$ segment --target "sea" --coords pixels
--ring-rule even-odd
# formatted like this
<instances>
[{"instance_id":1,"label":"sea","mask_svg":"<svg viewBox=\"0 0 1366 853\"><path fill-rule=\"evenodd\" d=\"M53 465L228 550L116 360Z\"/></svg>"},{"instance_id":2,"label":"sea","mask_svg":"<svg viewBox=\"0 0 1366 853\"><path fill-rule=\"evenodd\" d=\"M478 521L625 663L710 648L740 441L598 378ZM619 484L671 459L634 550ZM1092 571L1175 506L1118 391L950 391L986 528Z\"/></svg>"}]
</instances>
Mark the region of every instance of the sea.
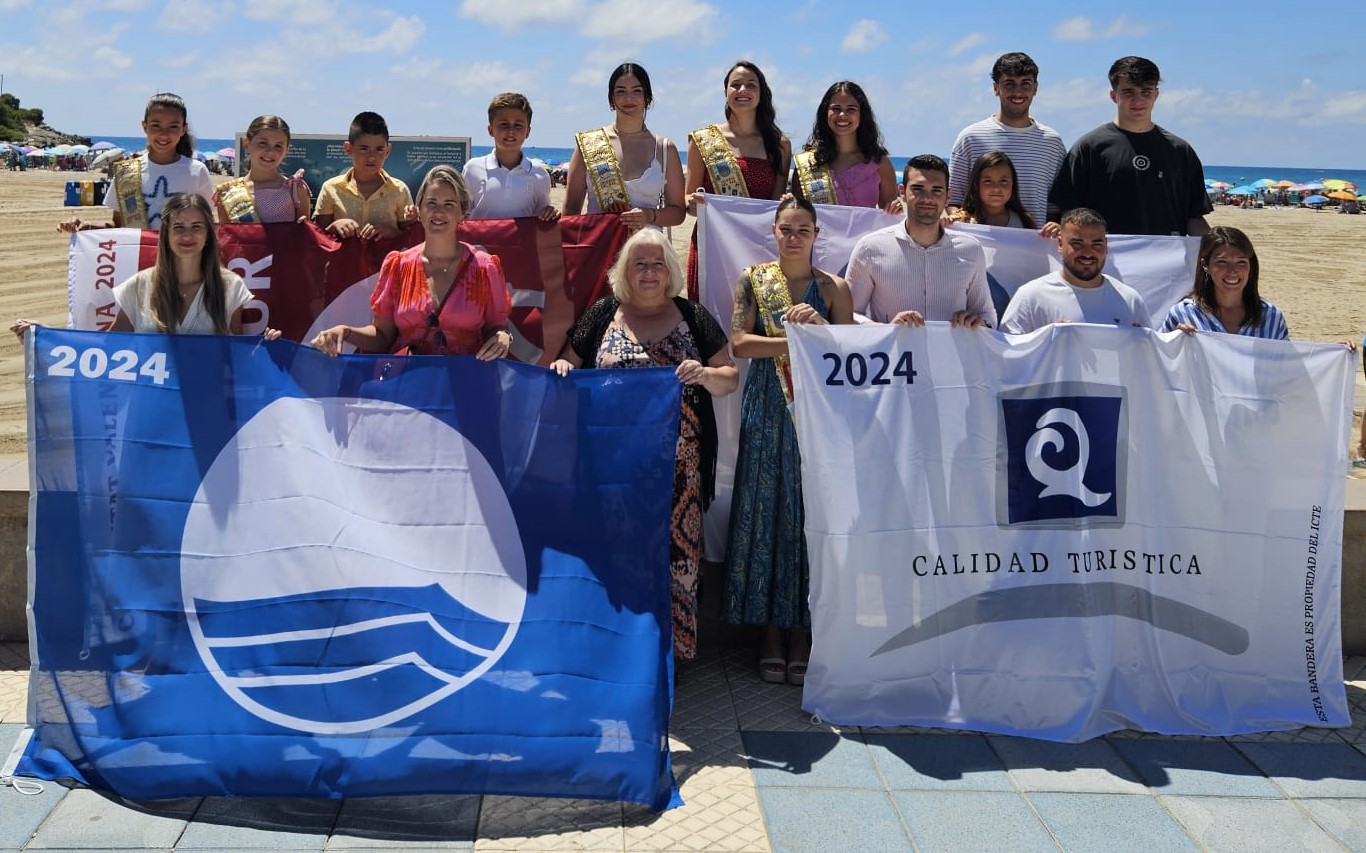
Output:
<instances>
[{"instance_id":1,"label":"sea","mask_svg":"<svg viewBox=\"0 0 1366 853\"><path fill-rule=\"evenodd\" d=\"M1271 166L1235 166L1206 164L1204 168L1206 181L1223 181L1235 186L1242 186L1266 177L1277 182L1284 180L1298 184L1327 178L1342 179L1366 190L1366 169L1326 168L1306 168ZM573 152L573 148L543 147L528 146L524 152L550 166L568 164ZM126 150L140 150L145 147L145 137L91 136L92 142L107 141ZM235 144L233 139L211 138L196 139L196 148L203 152L215 152L223 148L231 148ZM892 155L891 159L897 174L901 172L909 157ZM472 145L472 156L483 156L493 151L490 146Z\"/></svg>"}]
</instances>

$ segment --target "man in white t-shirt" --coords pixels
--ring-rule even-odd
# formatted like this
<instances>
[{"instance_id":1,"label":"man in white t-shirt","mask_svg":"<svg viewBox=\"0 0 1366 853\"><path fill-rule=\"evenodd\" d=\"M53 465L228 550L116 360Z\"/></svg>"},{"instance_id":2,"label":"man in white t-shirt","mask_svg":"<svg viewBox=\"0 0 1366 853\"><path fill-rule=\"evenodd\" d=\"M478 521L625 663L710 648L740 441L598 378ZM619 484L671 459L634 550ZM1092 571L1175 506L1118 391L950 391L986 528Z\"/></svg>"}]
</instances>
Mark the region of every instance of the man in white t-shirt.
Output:
<instances>
[{"instance_id":1,"label":"man in white t-shirt","mask_svg":"<svg viewBox=\"0 0 1366 853\"><path fill-rule=\"evenodd\" d=\"M1107 254L1106 220L1090 208L1075 208L1062 217L1061 232L1057 239L1063 268L1022 285L1013 296L1001 320L1001 331L1007 334L1025 334L1052 323L1069 322L1145 327L1151 326L1148 310L1140 294L1130 286L1102 272Z\"/></svg>"},{"instance_id":2,"label":"man in white t-shirt","mask_svg":"<svg viewBox=\"0 0 1366 853\"><path fill-rule=\"evenodd\" d=\"M1030 115L1030 108L1038 88L1038 66L1026 53L1012 52L999 56L992 68L993 91L999 99L999 109L994 115L964 128L955 140L950 157L950 205L957 207L963 203L973 165L980 156L991 151L1001 151L1009 156L1017 172L1019 183L1015 190L1023 205L1046 236L1056 236L1056 227L1046 227L1049 191L1068 150L1056 131L1035 121Z\"/></svg>"}]
</instances>

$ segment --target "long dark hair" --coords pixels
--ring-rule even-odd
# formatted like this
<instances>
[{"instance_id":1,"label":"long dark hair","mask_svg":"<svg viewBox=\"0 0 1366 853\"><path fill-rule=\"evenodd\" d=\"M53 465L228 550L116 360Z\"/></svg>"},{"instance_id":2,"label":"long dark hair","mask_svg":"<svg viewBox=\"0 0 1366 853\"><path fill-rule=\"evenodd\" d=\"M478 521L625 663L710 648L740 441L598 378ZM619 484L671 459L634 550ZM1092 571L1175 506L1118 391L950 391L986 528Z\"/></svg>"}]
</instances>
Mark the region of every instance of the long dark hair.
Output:
<instances>
[{"instance_id":1,"label":"long dark hair","mask_svg":"<svg viewBox=\"0 0 1366 853\"><path fill-rule=\"evenodd\" d=\"M1262 320L1262 302L1258 291L1259 263L1257 255L1250 240L1242 230L1228 226L1214 226L1202 238L1199 248L1197 265L1191 296L1202 310L1217 315L1218 307L1213 280L1207 269L1211 257L1219 248L1227 246L1237 249L1247 256L1249 263L1249 275L1242 292L1242 301L1245 314L1243 326L1258 326Z\"/></svg>"},{"instance_id":2,"label":"long dark hair","mask_svg":"<svg viewBox=\"0 0 1366 853\"><path fill-rule=\"evenodd\" d=\"M1009 167L1012 183L1011 197L1006 201L1006 210L1016 212L1025 228L1034 229L1038 227L1031 215L1024 207L1019 197L1019 182L1016 168L1008 155L1000 151L990 151L977 158L971 170L962 208L974 221L983 222L985 214L978 187L981 176L985 169L1003 165Z\"/></svg>"},{"instance_id":3,"label":"long dark hair","mask_svg":"<svg viewBox=\"0 0 1366 853\"><path fill-rule=\"evenodd\" d=\"M186 157L194 157L194 138L190 129L186 104L180 96L172 93L156 93L147 103L144 113L144 122L155 110L174 110L180 113L185 130L176 147L177 154Z\"/></svg>"},{"instance_id":4,"label":"long dark hair","mask_svg":"<svg viewBox=\"0 0 1366 853\"><path fill-rule=\"evenodd\" d=\"M826 91L818 107L810 136L805 145L806 149L815 152L815 160L817 167L832 163L838 154L835 134L829 125L828 112L831 102L836 95L849 95L856 100L860 115L856 136L858 149L870 163L881 159L887 152L870 103L863 89L856 83L847 80L834 83Z\"/></svg>"},{"instance_id":5,"label":"long dark hair","mask_svg":"<svg viewBox=\"0 0 1366 853\"><path fill-rule=\"evenodd\" d=\"M180 294L176 272L175 258L169 246L175 217L187 210L198 210L204 217L206 225L206 241L200 257L200 267L203 277L202 303L213 323L216 335L230 333L225 302L225 289L212 210L207 201L196 192L175 194L164 205L158 241L157 260L151 275L152 290L150 300L151 311L159 332L172 334L177 332L185 306Z\"/></svg>"},{"instance_id":6,"label":"long dark hair","mask_svg":"<svg viewBox=\"0 0 1366 853\"><path fill-rule=\"evenodd\" d=\"M625 62L616 67L609 76L607 88L609 108L615 108L614 97L614 89L618 80L624 76L630 75L636 77L640 84L645 103L645 109L648 110L653 105L653 95L650 77L643 67L633 62Z\"/></svg>"},{"instance_id":7,"label":"long dark hair","mask_svg":"<svg viewBox=\"0 0 1366 853\"><path fill-rule=\"evenodd\" d=\"M766 156L775 174L779 173L782 168L782 133L776 124L776 113L773 103L772 91L761 69L751 61L741 60L734 63L723 76L723 92L728 87L729 77L738 68L745 68L754 74L759 82L760 96L756 111L756 122L763 140ZM730 119L732 111L728 103L725 110L726 119ZM786 177L779 175L780 180Z\"/></svg>"}]
</instances>

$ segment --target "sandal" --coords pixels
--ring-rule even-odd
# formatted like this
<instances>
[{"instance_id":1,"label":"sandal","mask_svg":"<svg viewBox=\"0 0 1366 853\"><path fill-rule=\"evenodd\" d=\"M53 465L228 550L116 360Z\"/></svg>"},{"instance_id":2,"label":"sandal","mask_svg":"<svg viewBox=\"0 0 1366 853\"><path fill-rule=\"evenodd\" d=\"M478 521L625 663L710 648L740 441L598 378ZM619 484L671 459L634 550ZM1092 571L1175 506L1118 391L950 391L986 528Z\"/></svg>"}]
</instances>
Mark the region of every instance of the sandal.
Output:
<instances>
[{"instance_id":1,"label":"sandal","mask_svg":"<svg viewBox=\"0 0 1366 853\"><path fill-rule=\"evenodd\" d=\"M794 660L787 663L786 670L786 679L787 683L795 686L803 686L805 677L808 667L808 661L803 660L801 661Z\"/></svg>"},{"instance_id":2,"label":"sandal","mask_svg":"<svg viewBox=\"0 0 1366 853\"><path fill-rule=\"evenodd\" d=\"M779 657L760 658L759 665L761 680L767 683L783 683L790 669L786 659Z\"/></svg>"}]
</instances>

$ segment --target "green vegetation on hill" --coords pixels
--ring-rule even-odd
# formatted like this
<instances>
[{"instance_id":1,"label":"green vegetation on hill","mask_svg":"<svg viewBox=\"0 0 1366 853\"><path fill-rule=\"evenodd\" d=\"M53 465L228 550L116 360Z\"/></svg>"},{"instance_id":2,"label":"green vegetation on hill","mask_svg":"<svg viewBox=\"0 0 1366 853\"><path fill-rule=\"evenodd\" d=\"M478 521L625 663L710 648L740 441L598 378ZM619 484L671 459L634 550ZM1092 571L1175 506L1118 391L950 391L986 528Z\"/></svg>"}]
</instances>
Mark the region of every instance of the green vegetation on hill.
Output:
<instances>
[{"instance_id":1,"label":"green vegetation on hill","mask_svg":"<svg viewBox=\"0 0 1366 853\"><path fill-rule=\"evenodd\" d=\"M15 142L23 141L26 135L28 125L42 125L44 118L42 110L37 108L22 109L18 98L11 93L0 94L0 140Z\"/></svg>"}]
</instances>

